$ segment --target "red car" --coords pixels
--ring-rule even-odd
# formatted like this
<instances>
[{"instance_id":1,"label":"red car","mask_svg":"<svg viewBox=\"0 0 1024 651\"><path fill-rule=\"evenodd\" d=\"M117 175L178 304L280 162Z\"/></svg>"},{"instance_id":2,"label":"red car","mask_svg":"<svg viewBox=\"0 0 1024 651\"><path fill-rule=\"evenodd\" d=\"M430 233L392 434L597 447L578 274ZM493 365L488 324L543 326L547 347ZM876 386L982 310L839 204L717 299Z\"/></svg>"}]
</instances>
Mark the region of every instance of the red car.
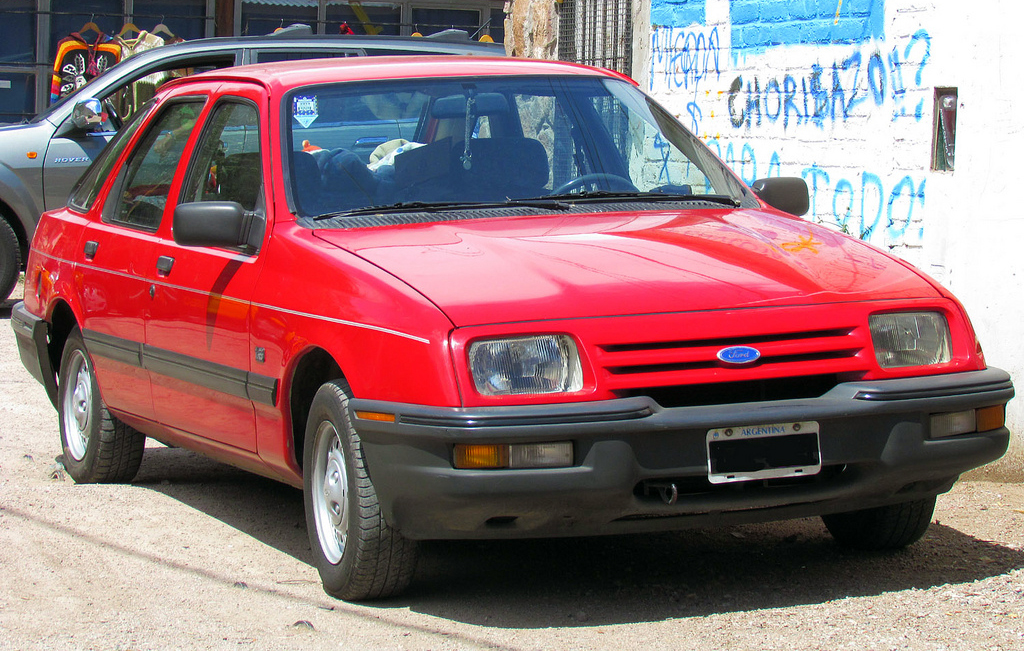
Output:
<instances>
[{"instance_id":1,"label":"red car","mask_svg":"<svg viewBox=\"0 0 1024 651\"><path fill-rule=\"evenodd\" d=\"M79 182L67 208L43 215L27 265L25 297L12 316L23 362L45 387L58 411L65 467L78 482L131 481L149 436L303 488L309 535L326 591L344 599L396 595L413 577L418 539L586 536L821 516L838 542L861 548L898 548L919 539L929 525L936 495L950 489L960 473L1000 457L1008 447L1003 408L1014 392L1009 375L987 365L965 311L950 293L905 263L866 244L795 217L807 210L807 188L800 179L765 179L748 188L680 124L621 75L564 63L454 57L309 61L219 70L169 84L122 132Z\"/></svg>"}]
</instances>

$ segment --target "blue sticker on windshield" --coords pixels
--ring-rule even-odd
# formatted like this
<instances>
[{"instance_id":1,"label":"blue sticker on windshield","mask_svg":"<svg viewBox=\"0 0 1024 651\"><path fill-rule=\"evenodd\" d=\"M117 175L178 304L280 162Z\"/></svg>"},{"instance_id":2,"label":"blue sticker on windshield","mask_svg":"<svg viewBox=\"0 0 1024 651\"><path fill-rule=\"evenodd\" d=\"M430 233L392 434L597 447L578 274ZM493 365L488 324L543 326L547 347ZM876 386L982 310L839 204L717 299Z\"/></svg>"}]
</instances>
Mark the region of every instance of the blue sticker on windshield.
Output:
<instances>
[{"instance_id":1,"label":"blue sticker on windshield","mask_svg":"<svg viewBox=\"0 0 1024 651\"><path fill-rule=\"evenodd\" d=\"M301 96L296 96L293 100L293 117L301 124L303 128L307 128L318 118L318 101L316 96L307 97Z\"/></svg>"}]
</instances>

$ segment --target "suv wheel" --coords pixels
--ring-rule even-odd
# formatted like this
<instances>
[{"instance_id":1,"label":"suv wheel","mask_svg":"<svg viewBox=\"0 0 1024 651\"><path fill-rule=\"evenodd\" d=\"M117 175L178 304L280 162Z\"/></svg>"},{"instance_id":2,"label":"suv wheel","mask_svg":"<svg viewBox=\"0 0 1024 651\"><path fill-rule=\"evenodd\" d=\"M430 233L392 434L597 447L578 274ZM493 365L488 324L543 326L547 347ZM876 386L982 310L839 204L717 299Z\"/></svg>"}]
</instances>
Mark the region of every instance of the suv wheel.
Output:
<instances>
[{"instance_id":1,"label":"suv wheel","mask_svg":"<svg viewBox=\"0 0 1024 651\"><path fill-rule=\"evenodd\" d=\"M10 295L14 288L20 274L20 246L16 235L10 224L0 217L0 302L5 301Z\"/></svg>"},{"instance_id":2,"label":"suv wheel","mask_svg":"<svg viewBox=\"0 0 1024 651\"><path fill-rule=\"evenodd\" d=\"M842 545L856 549L869 550L893 550L905 547L920 539L929 527L933 513L936 500L934 496L926 499L851 512L822 516L822 520L835 540Z\"/></svg>"},{"instance_id":3,"label":"suv wheel","mask_svg":"<svg viewBox=\"0 0 1024 651\"><path fill-rule=\"evenodd\" d=\"M304 501L309 540L325 591L335 597L348 600L376 599L396 595L405 589L412 580L417 558L416 542L405 539L385 521L364 461L360 440L351 424L348 408L349 388L345 381L334 381L323 384L312 401L304 442Z\"/></svg>"}]
</instances>

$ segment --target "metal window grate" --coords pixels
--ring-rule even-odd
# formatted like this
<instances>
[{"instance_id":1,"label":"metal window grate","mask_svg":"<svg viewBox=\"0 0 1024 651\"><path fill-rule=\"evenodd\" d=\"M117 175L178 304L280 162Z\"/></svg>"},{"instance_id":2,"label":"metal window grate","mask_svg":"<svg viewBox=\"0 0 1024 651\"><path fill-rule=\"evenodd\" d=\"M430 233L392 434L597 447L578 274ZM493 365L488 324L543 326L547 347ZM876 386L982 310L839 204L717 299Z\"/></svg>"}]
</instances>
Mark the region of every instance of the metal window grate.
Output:
<instances>
[{"instance_id":1,"label":"metal window grate","mask_svg":"<svg viewBox=\"0 0 1024 651\"><path fill-rule=\"evenodd\" d=\"M560 60L586 64L615 70L628 75L632 74L632 0L565 0L559 4L559 31L558 56Z\"/></svg>"}]
</instances>

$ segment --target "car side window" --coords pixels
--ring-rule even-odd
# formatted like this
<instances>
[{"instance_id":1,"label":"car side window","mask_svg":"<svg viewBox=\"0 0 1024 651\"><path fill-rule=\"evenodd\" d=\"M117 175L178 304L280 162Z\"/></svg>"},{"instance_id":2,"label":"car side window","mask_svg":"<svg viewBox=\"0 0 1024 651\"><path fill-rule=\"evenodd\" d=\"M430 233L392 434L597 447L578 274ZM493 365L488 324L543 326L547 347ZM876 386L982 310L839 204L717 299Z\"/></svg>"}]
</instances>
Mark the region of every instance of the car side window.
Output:
<instances>
[{"instance_id":1,"label":"car side window","mask_svg":"<svg viewBox=\"0 0 1024 651\"><path fill-rule=\"evenodd\" d=\"M144 116L151 110L154 104L150 102L144 109L135 113L113 140L100 154L73 189L68 202L69 206L81 212L85 212L90 209L120 156L143 121Z\"/></svg>"},{"instance_id":2,"label":"car side window","mask_svg":"<svg viewBox=\"0 0 1024 651\"><path fill-rule=\"evenodd\" d=\"M122 171L119 181L120 192L110 210L105 210L105 220L147 230L155 230L159 227L170 191L170 187L188 139L195 126L203 104L203 100L192 100L169 104L156 119L139 143Z\"/></svg>"},{"instance_id":3,"label":"car side window","mask_svg":"<svg viewBox=\"0 0 1024 651\"><path fill-rule=\"evenodd\" d=\"M203 133L181 196L181 203L204 201L235 201L248 211L255 211L262 200L262 168L260 151L259 118L257 108L249 102L228 100L215 107Z\"/></svg>"}]
</instances>

